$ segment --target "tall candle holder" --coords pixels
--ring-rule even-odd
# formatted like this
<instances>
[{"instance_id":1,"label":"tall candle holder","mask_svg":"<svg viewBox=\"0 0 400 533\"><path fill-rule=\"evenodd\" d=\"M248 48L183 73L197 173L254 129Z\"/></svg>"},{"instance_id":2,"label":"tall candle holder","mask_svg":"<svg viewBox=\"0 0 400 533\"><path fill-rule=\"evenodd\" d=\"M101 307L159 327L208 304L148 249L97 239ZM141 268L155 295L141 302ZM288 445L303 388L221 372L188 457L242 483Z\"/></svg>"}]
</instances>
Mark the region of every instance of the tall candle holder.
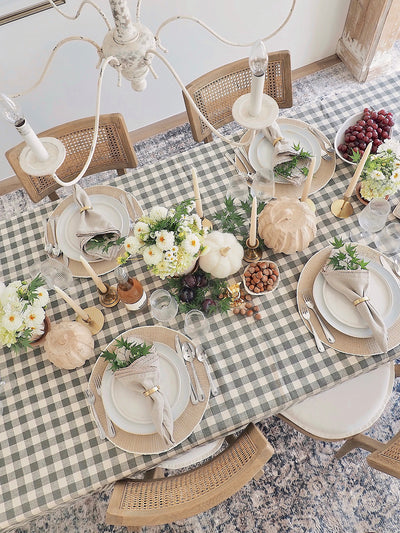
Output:
<instances>
[{"instance_id":1,"label":"tall candle holder","mask_svg":"<svg viewBox=\"0 0 400 533\"><path fill-rule=\"evenodd\" d=\"M246 241L246 246L244 250L244 255L243 259L247 262L252 263L250 262L255 262L261 259L262 255L262 250L260 246L259 240L256 238L255 243L254 245L250 245L250 241L249 237Z\"/></svg>"},{"instance_id":2,"label":"tall candle holder","mask_svg":"<svg viewBox=\"0 0 400 533\"><path fill-rule=\"evenodd\" d=\"M111 308L117 305L120 299L117 292L116 288L107 284L108 283L104 283L106 290L104 292L98 288L97 289L99 296L99 300L102 306L107 308Z\"/></svg>"},{"instance_id":3,"label":"tall candle holder","mask_svg":"<svg viewBox=\"0 0 400 533\"><path fill-rule=\"evenodd\" d=\"M84 318L80 315L77 316L76 321L84 325L88 328L92 335L95 335L101 331L104 325L104 315L100 310L95 307L89 307L84 310L87 314L89 318Z\"/></svg>"}]
</instances>

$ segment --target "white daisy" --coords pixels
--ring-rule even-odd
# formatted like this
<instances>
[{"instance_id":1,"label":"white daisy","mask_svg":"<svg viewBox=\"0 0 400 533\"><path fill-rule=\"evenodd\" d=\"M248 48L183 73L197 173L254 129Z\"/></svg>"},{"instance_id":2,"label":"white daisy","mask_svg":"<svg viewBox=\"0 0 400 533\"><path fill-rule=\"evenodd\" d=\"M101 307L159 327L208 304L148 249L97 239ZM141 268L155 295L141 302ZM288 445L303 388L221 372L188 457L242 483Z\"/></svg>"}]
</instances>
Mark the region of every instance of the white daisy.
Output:
<instances>
[{"instance_id":1,"label":"white daisy","mask_svg":"<svg viewBox=\"0 0 400 533\"><path fill-rule=\"evenodd\" d=\"M32 306L28 306L24 314L24 319L25 323L28 328L36 328L40 326L43 322L45 317L45 312L42 307L34 305L30 305Z\"/></svg>"},{"instance_id":2,"label":"white daisy","mask_svg":"<svg viewBox=\"0 0 400 533\"><path fill-rule=\"evenodd\" d=\"M167 250L164 255L164 259L169 262L172 262L176 260L176 254L174 254L171 250Z\"/></svg>"},{"instance_id":3,"label":"white daisy","mask_svg":"<svg viewBox=\"0 0 400 533\"><path fill-rule=\"evenodd\" d=\"M382 172L378 170L375 170L371 172L371 178L376 180L380 180L384 181L386 179L383 173Z\"/></svg>"},{"instance_id":4,"label":"white daisy","mask_svg":"<svg viewBox=\"0 0 400 533\"><path fill-rule=\"evenodd\" d=\"M137 222L135 225L134 231L134 235L135 237L144 241L146 240L149 234L150 230L149 226L147 223L143 222Z\"/></svg>"},{"instance_id":5,"label":"white daisy","mask_svg":"<svg viewBox=\"0 0 400 533\"><path fill-rule=\"evenodd\" d=\"M144 251L143 252L143 256L144 260L147 265L154 265L160 262L163 256L163 254L161 250L155 245L151 245L151 246L146 247Z\"/></svg>"},{"instance_id":6,"label":"white daisy","mask_svg":"<svg viewBox=\"0 0 400 533\"><path fill-rule=\"evenodd\" d=\"M7 306L4 310L4 314L1 321L1 325L5 328L10 331L16 331L22 326L23 322L23 317L21 313L16 311L10 307Z\"/></svg>"},{"instance_id":7,"label":"white daisy","mask_svg":"<svg viewBox=\"0 0 400 533\"><path fill-rule=\"evenodd\" d=\"M36 291L38 297L35 299L34 304L36 306L44 307L45 306L49 303L49 295L46 289L42 286L41 285Z\"/></svg>"},{"instance_id":8,"label":"white daisy","mask_svg":"<svg viewBox=\"0 0 400 533\"><path fill-rule=\"evenodd\" d=\"M142 246L142 242L136 237L134 236L130 236L125 239L124 245L125 249L128 253L132 255L138 252L141 246Z\"/></svg>"},{"instance_id":9,"label":"white daisy","mask_svg":"<svg viewBox=\"0 0 400 533\"><path fill-rule=\"evenodd\" d=\"M167 218L168 214L168 209L162 206L157 206L152 208L149 215L153 222L154 221L159 221L164 219Z\"/></svg>"},{"instance_id":10,"label":"white daisy","mask_svg":"<svg viewBox=\"0 0 400 533\"><path fill-rule=\"evenodd\" d=\"M200 246L200 242L198 237L194 234L189 234L182 242L182 246L184 250L192 255L195 255L199 250Z\"/></svg>"},{"instance_id":11,"label":"white daisy","mask_svg":"<svg viewBox=\"0 0 400 533\"><path fill-rule=\"evenodd\" d=\"M161 230L161 231L156 232L156 244L160 250L166 251L167 250L171 249L172 246L174 246L174 233L170 231L165 230Z\"/></svg>"}]
</instances>

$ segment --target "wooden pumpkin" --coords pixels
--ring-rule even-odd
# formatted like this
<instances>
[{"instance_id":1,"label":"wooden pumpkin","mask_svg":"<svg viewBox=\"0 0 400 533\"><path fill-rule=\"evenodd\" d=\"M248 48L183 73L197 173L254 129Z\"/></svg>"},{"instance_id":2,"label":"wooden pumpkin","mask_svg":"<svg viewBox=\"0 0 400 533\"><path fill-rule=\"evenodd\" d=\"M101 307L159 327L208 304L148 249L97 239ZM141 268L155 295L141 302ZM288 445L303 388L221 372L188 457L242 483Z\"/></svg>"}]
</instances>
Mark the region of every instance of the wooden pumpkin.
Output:
<instances>
[{"instance_id":1,"label":"wooden pumpkin","mask_svg":"<svg viewBox=\"0 0 400 533\"><path fill-rule=\"evenodd\" d=\"M94 341L92 335L87 327L75 321L64 320L52 326L46 338L44 345L44 356L59 368L68 369L74 369L83 366L86 360L94 355Z\"/></svg>"},{"instance_id":2,"label":"wooden pumpkin","mask_svg":"<svg viewBox=\"0 0 400 533\"><path fill-rule=\"evenodd\" d=\"M275 253L280 252L288 254L304 250L314 238L316 235L316 218L314 213L307 204L296 199L282 198L270 201L265 207L258 217L258 232L267 247L272 249Z\"/></svg>"},{"instance_id":3,"label":"wooden pumpkin","mask_svg":"<svg viewBox=\"0 0 400 533\"><path fill-rule=\"evenodd\" d=\"M205 242L207 247L205 253L200 256L199 263L200 268L204 271L211 274L217 278L225 278L237 272L242 266L243 248L233 234L214 231L207 235Z\"/></svg>"}]
</instances>

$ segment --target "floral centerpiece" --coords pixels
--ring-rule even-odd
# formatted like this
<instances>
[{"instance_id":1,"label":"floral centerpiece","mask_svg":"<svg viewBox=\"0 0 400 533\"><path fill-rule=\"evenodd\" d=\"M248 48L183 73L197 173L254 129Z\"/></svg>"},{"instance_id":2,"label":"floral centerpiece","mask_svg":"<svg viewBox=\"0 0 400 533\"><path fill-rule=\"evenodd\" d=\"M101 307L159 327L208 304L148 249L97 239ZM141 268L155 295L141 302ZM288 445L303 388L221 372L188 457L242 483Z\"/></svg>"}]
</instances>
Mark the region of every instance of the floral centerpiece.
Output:
<instances>
[{"instance_id":1,"label":"floral centerpiece","mask_svg":"<svg viewBox=\"0 0 400 533\"><path fill-rule=\"evenodd\" d=\"M370 154L367 159L361 176L360 195L364 200L369 201L375 198L384 198L397 192L400 188L400 143L392 139L386 139L378 148L376 154ZM358 162L359 154L357 154L355 162Z\"/></svg>"},{"instance_id":2,"label":"floral centerpiece","mask_svg":"<svg viewBox=\"0 0 400 533\"><path fill-rule=\"evenodd\" d=\"M16 351L28 347L31 341L44 333L45 308L49 301L48 291L44 288L45 281L38 274L34 279L29 282L25 281L16 281L12 282L6 287L3 283L0 289L0 340L1 346L6 346Z\"/></svg>"},{"instance_id":3,"label":"floral centerpiece","mask_svg":"<svg viewBox=\"0 0 400 533\"><path fill-rule=\"evenodd\" d=\"M207 230L202 227L201 219L196 213L192 213L195 205L194 200L186 200L169 209L162 206L153 207L148 216L142 216L137 220L133 229L134 235L126 238L124 243L125 253L117 259L120 264L125 264L132 255L141 254L149 269L162 279L171 276L184 274L193 266L205 247L203 241Z\"/></svg>"}]
</instances>

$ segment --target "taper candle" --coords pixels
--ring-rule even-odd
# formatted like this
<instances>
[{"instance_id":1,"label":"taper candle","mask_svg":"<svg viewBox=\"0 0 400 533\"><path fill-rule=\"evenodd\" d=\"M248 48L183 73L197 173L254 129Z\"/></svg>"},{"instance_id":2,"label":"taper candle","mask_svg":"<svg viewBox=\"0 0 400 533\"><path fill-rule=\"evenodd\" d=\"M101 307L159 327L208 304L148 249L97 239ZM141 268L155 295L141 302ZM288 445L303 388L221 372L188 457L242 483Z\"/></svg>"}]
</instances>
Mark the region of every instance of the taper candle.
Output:
<instances>
[{"instance_id":1,"label":"taper candle","mask_svg":"<svg viewBox=\"0 0 400 533\"><path fill-rule=\"evenodd\" d=\"M304 185L301 197L301 201L304 202L307 200L311 186L312 181L314 173L316 159L314 155L310 158L311 160L310 165L308 171L307 177L305 182Z\"/></svg>"},{"instance_id":2,"label":"taper candle","mask_svg":"<svg viewBox=\"0 0 400 533\"><path fill-rule=\"evenodd\" d=\"M195 170L192 166L191 172L192 170L192 181L193 185L194 195L196 206L196 211L197 215L201 218L203 218L203 212L201 199L199 189L197 175Z\"/></svg>"},{"instance_id":3,"label":"taper candle","mask_svg":"<svg viewBox=\"0 0 400 533\"><path fill-rule=\"evenodd\" d=\"M345 193L345 198L350 198L353 192L358 181L367 159L370 153L372 146L373 142L370 142L367 146L362 157L357 166L354 174L348 186Z\"/></svg>"},{"instance_id":4,"label":"taper candle","mask_svg":"<svg viewBox=\"0 0 400 533\"><path fill-rule=\"evenodd\" d=\"M252 202L251 216L251 220L249 236L249 245L251 246L255 246L256 244L257 221L257 199L254 195Z\"/></svg>"},{"instance_id":5,"label":"taper candle","mask_svg":"<svg viewBox=\"0 0 400 533\"><path fill-rule=\"evenodd\" d=\"M80 256L80 260L83 266L93 280L99 290L103 293L107 292L107 288L93 269L85 259L83 256Z\"/></svg>"},{"instance_id":6,"label":"taper candle","mask_svg":"<svg viewBox=\"0 0 400 533\"><path fill-rule=\"evenodd\" d=\"M90 318L87 312L82 309L74 300L61 289L57 286L54 286L54 288L55 292L65 300L84 321L88 321L91 319Z\"/></svg>"}]
</instances>

